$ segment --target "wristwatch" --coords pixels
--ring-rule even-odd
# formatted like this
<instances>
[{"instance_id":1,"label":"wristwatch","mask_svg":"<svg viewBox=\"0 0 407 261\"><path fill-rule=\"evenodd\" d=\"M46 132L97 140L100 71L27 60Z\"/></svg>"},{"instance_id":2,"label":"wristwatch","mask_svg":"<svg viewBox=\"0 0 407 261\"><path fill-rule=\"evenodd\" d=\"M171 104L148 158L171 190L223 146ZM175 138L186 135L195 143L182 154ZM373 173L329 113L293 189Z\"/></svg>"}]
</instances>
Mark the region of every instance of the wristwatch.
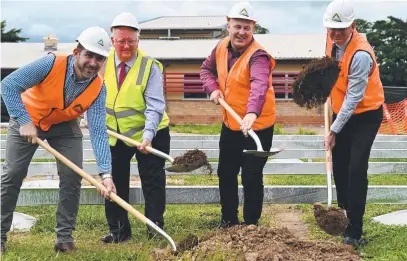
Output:
<instances>
[{"instance_id":1,"label":"wristwatch","mask_svg":"<svg viewBox=\"0 0 407 261\"><path fill-rule=\"evenodd\" d=\"M112 175L109 173L101 173L99 174L102 179L103 180L107 178L112 178Z\"/></svg>"}]
</instances>

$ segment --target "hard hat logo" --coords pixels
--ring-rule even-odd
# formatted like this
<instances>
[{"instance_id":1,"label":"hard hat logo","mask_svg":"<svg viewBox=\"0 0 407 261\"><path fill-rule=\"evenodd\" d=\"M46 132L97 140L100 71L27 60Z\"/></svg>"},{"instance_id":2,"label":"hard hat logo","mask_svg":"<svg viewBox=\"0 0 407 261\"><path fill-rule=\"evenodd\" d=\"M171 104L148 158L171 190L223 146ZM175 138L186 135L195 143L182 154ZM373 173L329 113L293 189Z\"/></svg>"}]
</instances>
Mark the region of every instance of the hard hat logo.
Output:
<instances>
[{"instance_id":1,"label":"hard hat logo","mask_svg":"<svg viewBox=\"0 0 407 261\"><path fill-rule=\"evenodd\" d=\"M240 14L244 16L249 17L247 10L244 8L240 11Z\"/></svg>"},{"instance_id":2,"label":"hard hat logo","mask_svg":"<svg viewBox=\"0 0 407 261\"><path fill-rule=\"evenodd\" d=\"M103 40L101 38L97 43L102 46L104 46Z\"/></svg>"},{"instance_id":3,"label":"hard hat logo","mask_svg":"<svg viewBox=\"0 0 407 261\"><path fill-rule=\"evenodd\" d=\"M337 14L339 13L335 13L332 18L332 20L338 22L342 22L342 21L339 15Z\"/></svg>"},{"instance_id":4,"label":"hard hat logo","mask_svg":"<svg viewBox=\"0 0 407 261\"><path fill-rule=\"evenodd\" d=\"M78 104L73 107L73 108L76 112L81 113L85 112L84 111L84 110L81 104Z\"/></svg>"}]
</instances>

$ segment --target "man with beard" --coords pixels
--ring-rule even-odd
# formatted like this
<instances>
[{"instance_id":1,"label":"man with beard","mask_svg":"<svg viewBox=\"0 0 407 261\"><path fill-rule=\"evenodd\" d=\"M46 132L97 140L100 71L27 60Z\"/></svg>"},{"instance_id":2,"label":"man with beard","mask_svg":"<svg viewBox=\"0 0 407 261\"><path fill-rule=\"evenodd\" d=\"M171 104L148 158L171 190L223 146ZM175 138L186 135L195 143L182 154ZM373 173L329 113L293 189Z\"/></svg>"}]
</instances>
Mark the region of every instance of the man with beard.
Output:
<instances>
[{"instance_id":1,"label":"man with beard","mask_svg":"<svg viewBox=\"0 0 407 261\"><path fill-rule=\"evenodd\" d=\"M239 224L238 215L238 176L240 168L242 168L242 182L244 189L244 201L243 216L245 224L257 224L261 216L264 193L263 176L263 171L267 158L244 154L243 150L257 149L255 143L252 139L247 137L249 129L253 129L259 137L265 151L271 150L275 118L275 97L272 82L271 73L275 66L275 61L267 52L253 37L256 20L254 16L254 9L248 2L241 2L232 7L227 18L227 28L229 36L220 41L211 54L204 62L201 68L201 78L206 91L217 105L219 97L223 98L243 120L240 126L229 113L222 109L223 121L219 145L220 150L218 171L221 209L222 214L220 227L226 227Z\"/></svg>"},{"instance_id":2,"label":"man with beard","mask_svg":"<svg viewBox=\"0 0 407 261\"><path fill-rule=\"evenodd\" d=\"M334 0L327 6L323 19L323 24L327 28L329 38L334 44L328 44L327 55L339 61L340 74L330 94L333 113L333 122L329 134L325 139L325 146L327 150L332 149L333 172L337 193L338 205L345 210L349 219L349 224L344 234L344 243L351 245L363 245L368 242L362 237L363 227L363 217L365 209L368 186L368 180L367 175L370 152L383 118L384 91L380 78L379 69L373 49L366 39L357 32L356 28L354 8L350 0Z\"/></svg>"},{"instance_id":3,"label":"man with beard","mask_svg":"<svg viewBox=\"0 0 407 261\"><path fill-rule=\"evenodd\" d=\"M91 27L84 30L77 39L78 45L73 51L72 56L49 54L13 72L2 81L1 90L3 98L11 117L7 134L6 149L6 157L1 178L1 252L5 253L6 233L10 230L13 216L22 183L27 174L30 162L38 146L37 139L46 139L50 146L81 168L83 159L82 134L77 118L86 111L89 122L89 128L90 136L102 182L109 189L101 194L108 199L110 191L116 192L111 176L111 157L109 149L107 132L105 124L106 111L105 107L106 89L101 78L98 73L108 55L110 39L106 31L99 27ZM57 160L58 173L60 177L59 201L56 214L56 239L54 247L55 251L68 252L75 248L72 232L75 228L79 204L81 181L81 176Z\"/></svg>"},{"instance_id":4,"label":"man with beard","mask_svg":"<svg viewBox=\"0 0 407 261\"><path fill-rule=\"evenodd\" d=\"M131 160L135 154L137 162L145 203L145 216L162 229L164 225L164 215L166 199L165 190L166 181L164 166L166 160L148 153L145 146L151 146L169 155L170 147L169 118L165 110L165 103L162 74L163 70L161 63L149 56L138 47L140 30L137 19L132 14L124 12L116 16L111 25L111 37L113 46L108 57L104 74L107 91L106 109L107 113L106 126L111 130L119 133L141 143L141 146L135 146L111 136L109 140L112 158L112 176L119 196L129 203L130 170ZM109 233L100 240L106 243L119 243L132 239L131 228L127 212L115 203L105 200L105 207L106 216L109 227ZM154 237L155 233L148 226L147 233L149 238Z\"/></svg>"}]
</instances>

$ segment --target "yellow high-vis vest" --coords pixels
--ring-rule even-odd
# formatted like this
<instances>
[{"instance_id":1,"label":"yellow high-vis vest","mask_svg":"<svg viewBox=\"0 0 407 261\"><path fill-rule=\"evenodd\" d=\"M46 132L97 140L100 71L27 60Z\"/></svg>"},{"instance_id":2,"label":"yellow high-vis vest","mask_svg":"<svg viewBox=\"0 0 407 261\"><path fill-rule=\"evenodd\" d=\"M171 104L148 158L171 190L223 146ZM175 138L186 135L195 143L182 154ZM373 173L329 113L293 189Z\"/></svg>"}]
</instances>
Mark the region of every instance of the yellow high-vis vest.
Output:
<instances>
[{"instance_id":1,"label":"yellow high-vis vest","mask_svg":"<svg viewBox=\"0 0 407 261\"><path fill-rule=\"evenodd\" d=\"M144 127L146 118L144 112L146 108L146 104L144 98L144 92L146 88L153 63L156 63L159 67L161 72L163 72L163 68L162 64L153 58L148 56L140 49L137 50L137 57L135 62L128 72L121 86L120 91L118 91L114 49L112 48L109 55L106 66L104 75L104 79L107 90L106 107L106 124L108 129L117 132L134 140L141 142ZM165 111L163 117L158 127L159 130L169 126L169 117ZM115 146L117 139L109 136L109 145ZM124 142L129 146L135 146L126 142Z\"/></svg>"}]
</instances>

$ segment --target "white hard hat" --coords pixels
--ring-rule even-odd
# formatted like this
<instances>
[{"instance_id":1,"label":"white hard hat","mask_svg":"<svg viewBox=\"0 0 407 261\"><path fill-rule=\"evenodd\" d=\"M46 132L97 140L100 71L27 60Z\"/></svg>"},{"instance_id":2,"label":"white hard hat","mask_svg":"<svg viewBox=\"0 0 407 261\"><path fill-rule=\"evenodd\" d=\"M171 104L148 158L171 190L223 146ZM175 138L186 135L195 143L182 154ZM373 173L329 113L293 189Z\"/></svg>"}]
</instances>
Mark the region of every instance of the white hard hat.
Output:
<instances>
[{"instance_id":1,"label":"white hard hat","mask_svg":"<svg viewBox=\"0 0 407 261\"><path fill-rule=\"evenodd\" d=\"M94 53L96 53L106 57L109 55L110 45L110 39L108 33L102 28L98 26L93 26L95 27L90 27L84 30L76 40L78 42L86 49Z\"/></svg>"},{"instance_id":2,"label":"white hard hat","mask_svg":"<svg viewBox=\"0 0 407 261\"><path fill-rule=\"evenodd\" d=\"M137 20L135 16L134 17L131 13L125 12L123 12L115 17L110 27L110 29L111 31L113 27L121 26L130 27L140 31L139 25Z\"/></svg>"},{"instance_id":3,"label":"white hard hat","mask_svg":"<svg viewBox=\"0 0 407 261\"><path fill-rule=\"evenodd\" d=\"M323 25L328 28L347 28L352 24L355 19L355 15L352 2L348 0L333 0L328 6L324 14L323 21Z\"/></svg>"},{"instance_id":4,"label":"white hard hat","mask_svg":"<svg viewBox=\"0 0 407 261\"><path fill-rule=\"evenodd\" d=\"M257 22L257 20L254 15L254 9L252 5L248 2L239 2L232 7L227 17L229 18L233 18L249 20L256 22Z\"/></svg>"}]
</instances>

